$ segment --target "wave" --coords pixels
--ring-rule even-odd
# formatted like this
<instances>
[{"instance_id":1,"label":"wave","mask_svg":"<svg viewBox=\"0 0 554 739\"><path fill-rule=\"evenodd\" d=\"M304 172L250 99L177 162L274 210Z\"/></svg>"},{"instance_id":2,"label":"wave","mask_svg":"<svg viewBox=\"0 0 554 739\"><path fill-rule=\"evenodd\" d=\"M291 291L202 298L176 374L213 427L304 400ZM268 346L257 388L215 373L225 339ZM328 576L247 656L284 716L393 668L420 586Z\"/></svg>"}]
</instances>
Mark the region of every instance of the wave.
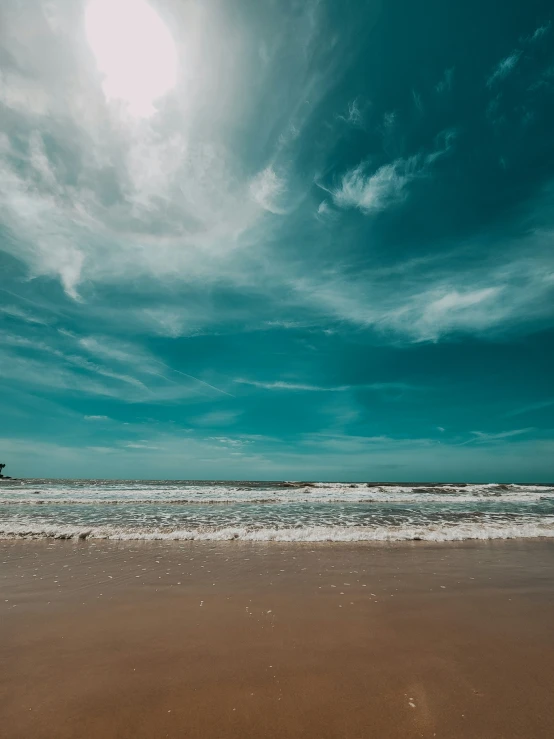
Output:
<instances>
[{"instance_id":1,"label":"wave","mask_svg":"<svg viewBox=\"0 0 554 739\"><path fill-rule=\"evenodd\" d=\"M197 541L301 542L385 542L418 541L446 542L451 541L508 539L519 538L554 538L554 517L535 522L505 523L474 523L414 525L367 527L311 526L292 528L259 528L235 527L184 529L134 528L66 526L41 524L33 522L8 524L0 524L0 539L78 539Z\"/></svg>"},{"instance_id":2,"label":"wave","mask_svg":"<svg viewBox=\"0 0 554 739\"><path fill-rule=\"evenodd\" d=\"M411 491L351 490L339 491L334 487L325 492L317 491L296 491L292 493L277 492L260 497L258 491L215 491L203 492L188 491L189 497L170 497L163 495L152 497L152 491L131 491L127 494L122 493L117 498L112 495L90 495L91 491L87 491L86 495L75 497L75 491L35 491L32 498L27 491L16 494L3 495L0 499L0 505L183 505L195 505L246 504L256 505L277 504L334 504L357 503L361 504L382 503L398 504L435 503L443 504L464 503L474 503L482 499L492 503L525 503L554 501L554 490L549 489L497 492L469 491L449 493L431 491L415 492Z\"/></svg>"}]
</instances>

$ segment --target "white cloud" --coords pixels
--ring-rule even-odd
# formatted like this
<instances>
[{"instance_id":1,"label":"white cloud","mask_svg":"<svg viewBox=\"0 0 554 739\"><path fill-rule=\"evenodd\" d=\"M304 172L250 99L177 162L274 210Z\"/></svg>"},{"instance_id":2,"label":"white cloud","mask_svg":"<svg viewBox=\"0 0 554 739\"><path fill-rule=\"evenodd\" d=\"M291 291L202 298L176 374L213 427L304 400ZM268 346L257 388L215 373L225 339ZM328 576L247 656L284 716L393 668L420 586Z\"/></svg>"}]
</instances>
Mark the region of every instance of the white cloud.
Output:
<instances>
[{"instance_id":1,"label":"white cloud","mask_svg":"<svg viewBox=\"0 0 554 739\"><path fill-rule=\"evenodd\" d=\"M92 53L82 47L82 6L67 0L55 0L40 8L13 3L3 8L1 46L13 66L6 64L0 78L0 102L10 110L0 125L0 216L11 237L3 247L27 264L32 274L59 278L70 298L83 300L83 284L127 282L143 278L199 283L244 281L246 270L240 260L233 261L232 254L260 241L259 227L265 212L288 213L295 203L290 201L278 157L288 158L283 137L292 144L291 131L300 133L311 112L331 84L312 69L320 20L317 2L307 2L293 22L284 10L276 13L263 69L251 69L249 52L254 30L247 22L232 29L223 21L218 3L187 3L173 19L172 32L183 59L175 94L148 120L132 120L118 104L105 101ZM247 127L266 152L266 166L254 179L239 156L235 132L240 119L241 140ZM281 80L283 48L287 50L291 66L285 86ZM270 100L280 114L259 101L271 88ZM168 326L170 334L180 329Z\"/></svg>"},{"instance_id":2,"label":"white cloud","mask_svg":"<svg viewBox=\"0 0 554 739\"><path fill-rule=\"evenodd\" d=\"M241 414L241 410L223 410L219 411L211 411L191 419L192 423L198 426L207 427L214 427L229 426L235 423L238 418Z\"/></svg>"},{"instance_id":3,"label":"white cloud","mask_svg":"<svg viewBox=\"0 0 554 739\"><path fill-rule=\"evenodd\" d=\"M336 220L338 214L336 210L333 209L327 200L323 200L319 205L316 212L316 217L323 222L331 222Z\"/></svg>"},{"instance_id":4,"label":"white cloud","mask_svg":"<svg viewBox=\"0 0 554 739\"><path fill-rule=\"evenodd\" d=\"M0 312L1 312L14 318L20 319L29 323L43 325L47 325L48 322L43 318L30 313L17 306L7 305L5 306L0 306Z\"/></svg>"},{"instance_id":5,"label":"white cloud","mask_svg":"<svg viewBox=\"0 0 554 739\"><path fill-rule=\"evenodd\" d=\"M441 133L437 139L437 148L426 155L419 154L406 158L401 158L380 167L371 174L368 163L362 163L344 174L338 187L331 190L331 194L336 205L343 208L357 208L367 214L381 211L400 202L406 198L408 185L416 178L426 176L431 165L450 150L456 134L455 130L448 130Z\"/></svg>"},{"instance_id":6,"label":"white cloud","mask_svg":"<svg viewBox=\"0 0 554 739\"><path fill-rule=\"evenodd\" d=\"M172 338L225 330L225 325L291 325L278 319L300 309L300 325L321 325L321 315L362 327L373 326L410 340L436 340L456 330L481 332L547 313L548 282L543 260L520 268L522 260L457 271L388 267L355 274L338 270L327 279L311 270L300 249L279 248L280 224L265 213L291 213L298 174L294 166L297 137L341 72L337 45L330 67L320 65L319 3L306 3L292 22L285 10L265 40L240 27L230 34L221 22L216 3L186 3L174 23L175 38L191 63L184 71L174 99L147 121L132 121L116 105L106 104L92 59L82 52L75 24L82 24L82 7L69 0L52 0L38 14L33 4L9 3L3 16L2 44L14 67L2 69L0 99L10 110L0 123L0 219L10 234L3 247L29 267L29 275L59 278L68 296L84 302L67 309L67 316L88 320L92 331L139 336L149 332ZM87 373L102 385L125 384L124 398L149 395L168 400L204 391L228 392L199 378L180 377L135 347L109 344L97 335L70 349L58 348L65 372ZM417 179L428 175L433 163L450 149L453 133L445 133L431 152L393 160L373 169L365 162L349 171L319 206L311 200L309 213L324 241L331 219L344 217L336 206L373 213L402 202ZM222 310L216 295L229 289L258 300L259 312L250 304ZM115 285L129 291L127 309L120 300L116 311L104 295ZM398 118L393 111L383 116L383 135L396 137ZM347 121L357 125L363 106L357 98L348 106ZM252 70L250 51L264 47L264 63ZM247 135L252 162L241 159ZM452 70L446 70L443 83L450 86ZM290 64L283 75L284 49Z\"/></svg>"},{"instance_id":7,"label":"white cloud","mask_svg":"<svg viewBox=\"0 0 554 739\"><path fill-rule=\"evenodd\" d=\"M299 305L309 306L320 314L361 327L371 327L409 341L436 341L455 332L483 333L504 330L516 330L529 320L542 320L554 314L552 265L549 253L550 233L537 233L505 245L504 262L489 263L486 258L468 264L453 275L448 262L412 260L394 270L394 284L387 278L387 271L369 269L355 276L344 276L337 270L326 278L300 277L291 282ZM525 258L522 254L534 255Z\"/></svg>"},{"instance_id":8,"label":"white cloud","mask_svg":"<svg viewBox=\"0 0 554 739\"><path fill-rule=\"evenodd\" d=\"M414 302L401 308L396 317L402 321L408 312L411 316L412 323L411 332L419 336L420 340L435 340L442 334L471 326L473 330L478 331L489 326L491 319L491 311L501 291L501 287L487 287L479 289L461 292L455 289L443 292L439 289L426 295L420 295L415 298Z\"/></svg>"},{"instance_id":9,"label":"white cloud","mask_svg":"<svg viewBox=\"0 0 554 739\"><path fill-rule=\"evenodd\" d=\"M0 353L0 374L5 381L9 380L25 386L44 388L83 395L97 395L109 397L120 397L125 392L119 387L101 378L75 372L73 368L45 362L41 360L27 357L23 358L14 353L3 350Z\"/></svg>"},{"instance_id":10,"label":"white cloud","mask_svg":"<svg viewBox=\"0 0 554 739\"><path fill-rule=\"evenodd\" d=\"M359 127L363 126L364 122L364 115L361 109L360 105L360 101L357 97L349 103L348 108L346 114L337 116L338 118L355 127Z\"/></svg>"},{"instance_id":11,"label":"white cloud","mask_svg":"<svg viewBox=\"0 0 554 739\"><path fill-rule=\"evenodd\" d=\"M487 86L490 87L507 77L515 67L521 56L521 50L516 50L497 64L487 81Z\"/></svg>"},{"instance_id":12,"label":"white cloud","mask_svg":"<svg viewBox=\"0 0 554 739\"><path fill-rule=\"evenodd\" d=\"M312 392L323 392L340 393L348 391L365 390L372 390L377 392L398 391L408 391L421 390L422 388L399 382L384 382L366 383L354 385L332 385L326 386L295 382L285 381L260 381L249 379L240 378L233 381L236 383L247 385L264 390Z\"/></svg>"},{"instance_id":13,"label":"white cloud","mask_svg":"<svg viewBox=\"0 0 554 739\"><path fill-rule=\"evenodd\" d=\"M127 342L114 342L104 337L91 337L79 338L66 331L50 334L48 343L36 336L24 337L4 332L0 336L0 366L3 377L24 385L33 385L87 395L101 395L117 398L122 402L141 403L145 402L170 403L185 399L192 403L204 398L234 397L229 393L202 379L170 367L149 354L138 346Z\"/></svg>"},{"instance_id":14,"label":"white cloud","mask_svg":"<svg viewBox=\"0 0 554 739\"><path fill-rule=\"evenodd\" d=\"M507 438L520 435L529 432L533 430L532 428L525 428L523 429L519 429L502 432L494 433L488 433L477 431L471 432L474 434L481 440L494 440Z\"/></svg>"},{"instance_id":15,"label":"white cloud","mask_svg":"<svg viewBox=\"0 0 554 739\"><path fill-rule=\"evenodd\" d=\"M551 22L550 21L540 26L535 30L530 39L531 43L537 41L543 38L550 30L551 26Z\"/></svg>"},{"instance_id":16,"label":"white cloud","mask_svg":"<svg viewBox=\"0 0 554 739\"><path fill-rule=\"evenodd\" d=\"M342 392L348 390L350 386L320 386L309 384L284 381L277 381L267 382L245 379L235 379L236 383L248 385L258 388L268 390L300 391L309 392Z\"/></svg>"},{"instance_id":17,"label":"white cloud","mask_svg":"<svg viewBox=\"0 0 554 739\"><path fill-rule=\"evenodd\" d=\"M108 416L102 415L86 415L85 414L84 419L88 421L106 421L110 420Z\"/></svg>"},{"instance_id":18,"label":"white cloud","mask_svg":"<svg viewBox=\"0 0 554 739\"><path fill-rule=\"evenodd\" d=\"M516 429L503 432L491 433L476 431L471 432L475 437L459 445L462 446L475 443L481 444L492 443L519 436L534 431L534 428L525 428L523 429Z\"/></svg>"},{"instance_id":19,"label":"white cloud","mask_svg":"<svg viewBox=\"0 0 554 739\"><path fill-rule=\"evenodd\" d=\"M275 214L282 215L286 213L286 209L281 204L283 197L286 193L286 186L284 178L278 175L272 167L268 166L255 177L250 184L250 192L253 199L259 206L265 210Z\"/></svg>"},{"instance_id":20,"label":"white cloud","mask_svg":"<svg viewBox=\"0 0 554 739\"><path fill-rule=\"evenodd\" d=\"M406 197L405 187L417 174L417 158L413 157L409 159L399 159L390 164L384 165L372 174L368 174L366 165L362 164L346 173L343 177L340 186L331 192L336 205L344 208L355 207L366 213L381 211Z\"/></svg>"},{"instance_id":21,"label":"white cloud","mask_svg":"<svg viewBox=\"0 0 554 739\"><path fill-rule=\"evenodd\" d=\"M161 448L158 446L145 443L140 443L130 442L123 445L127 448L131 449L150 450L157 450Z\"/></svg>"}]
</instances>

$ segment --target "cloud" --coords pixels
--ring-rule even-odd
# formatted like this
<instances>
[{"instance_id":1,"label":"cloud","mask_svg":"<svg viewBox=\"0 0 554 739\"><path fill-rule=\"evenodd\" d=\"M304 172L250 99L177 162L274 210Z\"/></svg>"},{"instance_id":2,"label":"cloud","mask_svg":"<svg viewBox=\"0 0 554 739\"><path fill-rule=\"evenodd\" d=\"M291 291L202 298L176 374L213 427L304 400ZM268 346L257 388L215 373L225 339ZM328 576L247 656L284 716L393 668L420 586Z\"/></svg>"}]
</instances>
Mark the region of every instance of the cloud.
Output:
<instances>
[{"instance_id":1,"label":"cloud","mask_svg":"<svg viewBox=\"0 0 554 739\"><path fill-rule=\"evenodd\" d=\"M436 92L439 94L444 94L451 91L452 87L454 72L454 67L446 69L443 75L435 87Z\"/></svg>"},{"instance_id":2,"label":"cloud","mask_svg":"<svg viewBox=\"0 0 554 739\"><path fill-rule=\"evenodd\" d=\"M268 166L255 177L250 184L250 192L253 199L261 208L274 214L283 215L288 211L280 204L286 192L286 186L284 178L278 175L272 167Z\"/></svg>"},{"instance_id":3,"label":"cloud","mask_svg":"<svg viewBox=\"0 0 554 739\"><path fill-rule=\"evenodd\" d=\"M0 353L0 374L5 382L9 380L20 385L37 388L41 390L48 389L58 392L62 391L69 394L77 394L82 396L95 395L118 398L123 397L129 397L129 389L123 390L118 383L110 382L105 379L76 372L73 368L42 361L28 357L24 358L3 349Z\"/></svg>"},{"instance_id":4,"label":"cloud","mask_svg":"<svg viewBox=\"0 0 554 739\"><path fill-rule=\"evenodd\" d=\"M522 52L517 49L499 63L488 78L486 83L488 87L492 87L495 83L499 82L508 76L515 67L519 60Z\"/></svg>"},{"instance_id":5,"label":"cloud","mask_svg":"<svg viewBox=\"0 0 554 739\"><path fill-rule=\"evenodd\" d=\"M487 326L491 320L490 312L494 303L498 298L502 288L495 286L461 292L455 289L444 292L440 290L426 294L427 301L422 301L422 296L417 296L412 304L408 304L397 312L396 318L402 321L405 314L411 314L413 319L412 332L419 336L419 340L435 340L442 334L471 326L473 330L478 330Z\"/></svg>"},{"instance_id":6,"label":"cloud","mask_svg":"<svg viewBox=\"0 0 554 739\"><path fill-rule=\"evenodd\" d=\"M530 38L530 42L534 42L538 41L544 37L550 30L551 26L551 22L549 20L548 22L536 28L536 29Z\"/></svg>"},{"instance_id":7,"label":"cloud","mask_svg":"<svg viewBox=\"0 0 554 739\"><path fill-rule=\"evenodd\" d=\"M50 334L47 341L32 334L27 337L6 333L0 334L0 365L3 377L19 384L48 388L86 395L100 395L117 398L123 402L136 403L152 402L169 403L185 399L191 402L204 398L233 397L230 393L202 379L173 368L151 355L139 346L125 341L116 342L105 337L77 337L66 331L57 331Z\"/></svg>"},{"instance_id":8,"label":"cloud","mask_svg":"<svg viewBox=\"0 0 554 739\"><path fill-rule=\"evenodd\" d=\"M191 421L194 425L205 427L214 427L229 426L234 424L242 413L240 410L223 410L219 411L211 411L202 415L192 418Z\"/></svg>"},{"instance_id":9,"label":"cloud","mask_svg":"<svg viewBox=\"0 0 554 739\"><path fill-rule=\"evenodd\" d=\"M78 340L79 345L95 355L138 368L141 373L161 377L169 382L177 382L167 375L177 375L184 377L198 387L205 388L232 398L232 394L199 378L172 367L147 353L137 346L119 341L116 346L106 338L86 337ZM161 367L165 372L160 372Z\"/></svg>"},{"instance_id":10,"label":"cloud","mask_svg":"<svg viewBox=\"0 0 554 739\"><path fill-rule=\"evenodd\" d=\"M474 438L462 443L463 446L472 443L491 443L523 435L533 431L533 428L525 428L523 429L517 429L503 432L493 433L489 433L478 431L473 431Z\"/></svg>"},{"instance_id":11,"label":"cloud","mask_svg":"<svg viewBox=\"0 0 554 739\"><path fill-rule=\"evenodd\" d=\"M90 337L77 338L77 344L91 354L102 357L122 363L136 364L137 360L142 363L149 360L145 356L143 351L137 347L129 344L124 350L125 342L118 341L116 345L111 344L109 339L105 337L100 338Z\"/></svg>"},{"instance_id":12,"label":"cloud","mask_svg":"<svg viewBox=\"0 0 554 739\"><path fill-rule=\"evenodd\" d=\"M66 292L72 299L79 299L82 277L102 282L148 275L193 280L200 275L213 278L213 261L207 273L207 261L220 252L221 278L225 273L224 260L240 234L256 223L257 211L246 197L246 183L232 185L233 176L226 168L226 153L202 143L187 147L179 134L164 140L151 133L138 132L123 141L119 157L119 172L107 171L102 161L112 157L108 144L86 155L102 160L83 163L76 184L64 182L61 171L56 171L47 157L43 138L35 132L22 142L27 149L27 168L15 165L16 148L6 137L0 151L0 210L5 224L14 237L7 245L14 255L25 259L34 273L59 277ZM117 198L113 204L105 204L106 179ZM151 248L156 234L156 249ZM83 152L75 152L74 156L81 157Z\"/></svg>"},{"instance_id":13,"label":"cloud","mask_svg":"<svg viewBox=\"0 0 554 739\"><path fill-rule=\"evenodd\" d=\"M31 323L42 325L47 325L48 322L43 318L32 314L17 306L11 306L0 306L0 312L12 317Z\"/></svg>"},{"instance_id":14,"label":"cloud","mask_svg":"<svg viewBox=\"0 0 554 739\"><path fill-rule=\"evenodd\" d=\"M342 208L357 208L365 213L378 212L387 208L403 200L406 195L406 186L418 175L418 162L416 156L408 159L399 159L378 169L372 174L368 173L368 168L366 164L361 164L347 172L342 178L340 185L331 192L335 205Z\"/></svg>"},{"instance_id":15,"label":"cloud","mask_svg":"<svg viewBox=\"0 0 554 739\"><path fill-rule=\"evenodd\" d=\"M157 450L161 448L158 446L145 443L140 443L130 442L123 445L128 449L151 450Z\"/></svg>"},{"instance_id":16,"label":"cloud","mask_svg":"<svg viewBox=\"0 0 554 739\"><path fill-rule=\"evenodd\" d=\"M305 392L342 392L351 388L347 385L341 386L321 386L304 383L300 383L284 381L277 381L267 382L244 379L235 379L236 383L248 385L258 388L268 390L298 391Z\"/></svg>"},{"instance_id":17,"label":"cloud","mask_svg":"<svg viewBox=\"0 0 554 739\"><path fill-rule=\"evenodd\" d=\"M340 393L348 391L362 390L370 390L382 392L391 391L404 391L421 389L405 383L395 382L384 382L366 383L354 385L330 385L328 386L297 382L283 381L260 381L249 379L240 378L233 381L236 383L247 385L264 390L268 390L300 392L336 392Z\"/></svg>"},{"instance_id":18,"label":"cloud","mask_svg":"<svg viewBox=\"0 0 554 739\"><path fill-rule=\"evenodd\" d=\"M349 103L347 111L345 115L338 115L339 119L354 127L362 127L364 123L364 115L361 109L359 99L356 98Z\"/></svg>"},{"instance_id":19,"label":"cloud","mask_svg":"<svg viewBox=\"0 0 554 739\"><path fill-rule=\"evenodd\" d=\"M379 212L403 201L407 196L407 186L417 178L426 176L431 165L450 150L456 134L451 130L442 133L438 138L439 146L427 155L418 154L407 158L400 158L390 163L383 165L371 174L368 163L362 163L344 174L339 186L330 191L335 204L342 208L357 208L367 214Z\"/></svg>"},{"instance_id":20,"label":"cloud","mask_svg":"<svg viewBox=\"0 0 554 739\"><path fill-rule=\"evenodd\" d=\"M412 96L414 104L417 110L422 115L424 111L424 107L421 95L416 91L416 90L412 89Z\"/></svg>"},{"instance_id":21,"label":"cloud","mask_svg":"<svg viewBox=\"0 0 554 739\"><path fill-rule=\"evenodd\" d=\"M554 272L548 251L551 233L537 231L524 237L502 242L504 251L502 261L497 255L493 260L474 251L466 255L466 262L455 271L450 268L450 254L442 261L439 257L403 261L388 269L366 269L355 275L342 273L339 269L333 270L326 276L302 276L294 279L292 287L299 303L330 319L345 322L362 329L372 328L388 339L435 342L457 333L471 333L480 335L496 332L517 331L533 322L550 320L554 314Z\"/></svg>"},{"instance_id":22,"label":"cloud","mask_svg":"<svg viewBox=\"0 0 554 739\"><path fill-rule=\"evenodd\" d=\"M342 326L377 329L383 340L437 341L459 331L483 332L547 315L546 258L528 265L499 249L494 263L433 270L401 259L385 268L376 261L360 270L348 248L336 259L341 233L332 226L350 227L348 208L371 215L402 204L418 181L431 176L434 163L452 149L453 132L446 132L425 149L410 148L410 132L395 111L374 110L385 146L369 160L366 148L334 184L323 202L308 189L322 173L336 171L337 132L354 136L336 124L336 99L329 96L354 58L338 34L328 38L322 4L306 2L292 20L288 8L274 6L270 32L221 20L216 4L186 4L174 23L176 39L185 56L178 86L149 120L137 122L104 96L93 62L74 30L82 22L80 5L55 0L38 11L20 3L7 3L1 38L7 60L0 79L0 98L7 114L0 121L0 217L8 235L2 246L28 269L24 277L59 279L69 299L55 297L63 308L56 325L83 325L82 334L66 347L48 339L65 375L51 375L55 382L75 384L70 375L82 375L132 403L140 396L166 402L201 394L227 396L229 385L205 372L197 378L155 361L154 354L140 348L148 336L174 338L264 327L270 325L324 327L337 332ZM362 126L367 99L351 88L341 102L345 123ZM436 88L441 94L451 88L454 68L446 68ZM10 315L32 323L38 312L15 307ZM21 283L21 292L42 289L46 281ZM26 366L31 373L40 344ZM409 86L404 104L411 105Z\"/></svg>"},{"instance_id":23,"label":"cloud","mask_svg":"<svg viewBox=\"0 0 554 739\"><path fill-rule=\"evenodd\" d=\"M276 161L281 154L287 158L283 142L293 128L299 136L311 112L329 86L310 66L320 52L312 46L321 22L316 3L307 2L293 24L284 8L275 13L267 64L260 70L250 69L249 83L245 85L253 30L245 19L245 27L223 24L217 4L188 4L175 18L172 30L183 57L178 85L149 120L133 121L117 103L104 97L92 57L75 29L82 26L82 9L63 0L53 1L42 9L11 3L3 12L2 45L6 61L0 79L0 102L8 112L0 125L0 218L11 235L3 247L28 265L31 274L58 278L71 299L86 301L89 284L124 282L128 284L141 278L162 281L234 283L244 278L244 264L228 264L233 251L249 249L247 234L259 227L265 211L282 214L295 205L287 198L286 167ZM245 130L266 147L265 165L253 178L251 165L236 155ZM266 87L280 114L277 120L259 100ZM284 88L276 73L283 74L282 49L292 65Z\"/></svg>"},{"instance_id":24,"label":"cloud","mask_svg":"<svg viewBox=\"0 0 554 739\"><path fill-rule=\"evenodd\" d=\"M5 437L0 439L0 446L9 457L12 474L42 477L58 477L64 474L77 477L93 477L98 474L98 455L102 455L102 471L105 476L117 478L132 458L133 474L138 477L179 479L186 468L188 477L201 479L206 476L206 462L213 477L223 479L231 475L236 479L280 479L285 469L290 479L346 480L389 479L427 479L430 469L439 470L443 479L462 479L471 469L473 479L496 481L502 470L502 479L548 480L551 476L551 460L554 449L554 440L516 437L489 444L459 445L442 440L419 438L393 438L382 435L375 436L329 435L317 434L296 436L276 447L262 440L246 447L230 445L212 440L175 434L152 433L143 443L157 449L137 449L116 445L110 447L92 443L84 449L31 436L25 439ZM29 458L29 448L33 448L33 456Z\"/></svg>"},{"instance_id":25,"label":"cloud","mask_svg":"<svg viewBox=\"0 0 554 739\"><path fill-rule=\"evenodd\" d=\"M335 220L337 216L337 212L331 207L328 201L324 200L319 205L316 212L316 217L323 222L327 221L331 221Z\"/></svg>"},{"instance_id":26,"label":"cloud","mask_svg":"<svg viewBox=\"0 0 554 739\"><path fill-rule=\"evenodd\" d=\"M263 267L262 250L275 228L266 213L284 215L295 209L311 185L312 174L295 171L298 141L315 110L335 84L345 63L341 48L348 42L335 39L331 56L327 42L321 43L325 16L318 0L308 0L293 18L287 5L272 8L268 30L259 29L256 13L233 20L221 12L220 3L187 3L172 19L172 30L180 55L180 74L175 89L158 102L149 120L134 120L117 101L106 99L91 51L83 43L81 5L65 0L52 0L42 5L9 3L3 9L1 42L5 61L0 78L0 103L6 111L0 123L0 218L9 235L2 247L27 266L30 277L44 276L60 281L67 296L88 305L99 286L170 287L176 290L191 286L227 288L257 285L253 272ZM165 336L186 334L190 320L162 306L146 306L141 317ZM254 46L257 54L263 48L264 64L251 65ZM195 324L204 324L197 313Z\"/></svg>"},{"instance_id":27,"label":"cloud","mask_svg":"<svg viewBox=\"0 0 554 739\"><path fill-rule=\"evenodd\" d=\"M249 440L241 438L234 438L228 437L219 436L215 437L208 437L208 440L212 440L218 442L218 443L228 447L241 447L253 443L252 440Z\"/></svg>"},{"instance_id":28,"label":"cloud","mask_svg":"<svg viewBox=\"0 0 554 739\"><path fill-rule=\"evenodd\" d=\"M102 415L86 415L85 414L84 419L90 421L106 421L110 420L108 416Z\"/></svg>"},{"instance_id":29,"label":"cloud","mask_svg":"<svg viewBox=\"0 0 554 739\"><path fill-rule=\"evenodd\" d=\"M535 411L540 410L554 406L554 398L550 398L545 400L540 401L519 407L515 409L504 414L507 417L511 417L521 415Z\"/></svg>"}]
</instances>

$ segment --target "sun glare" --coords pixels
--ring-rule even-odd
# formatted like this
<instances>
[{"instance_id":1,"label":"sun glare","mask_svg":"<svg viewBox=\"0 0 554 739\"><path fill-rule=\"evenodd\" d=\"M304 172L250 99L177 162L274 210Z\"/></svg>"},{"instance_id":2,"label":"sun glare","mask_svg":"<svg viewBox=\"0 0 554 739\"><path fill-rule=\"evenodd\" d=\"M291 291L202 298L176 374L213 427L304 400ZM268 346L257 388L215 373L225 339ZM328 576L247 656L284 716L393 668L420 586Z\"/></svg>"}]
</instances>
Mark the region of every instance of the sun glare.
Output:
<instances>
[{"instance_id":1,"label":"sun glare","mask_svg":"<svg viewBox=\"0 0 554 739\"><path fill-rule=\"evenodd\" d=\"M168 29L153 8L144 0L89 0L85 15L85 25L87 38L96 59L98 68L103 76L103 90L107 100L122 100L132 115L139 117L150 116L155 110L153 103L172 89L176 85L177 69L177 56L175 44Z\"/></svg>"}]
</instances>

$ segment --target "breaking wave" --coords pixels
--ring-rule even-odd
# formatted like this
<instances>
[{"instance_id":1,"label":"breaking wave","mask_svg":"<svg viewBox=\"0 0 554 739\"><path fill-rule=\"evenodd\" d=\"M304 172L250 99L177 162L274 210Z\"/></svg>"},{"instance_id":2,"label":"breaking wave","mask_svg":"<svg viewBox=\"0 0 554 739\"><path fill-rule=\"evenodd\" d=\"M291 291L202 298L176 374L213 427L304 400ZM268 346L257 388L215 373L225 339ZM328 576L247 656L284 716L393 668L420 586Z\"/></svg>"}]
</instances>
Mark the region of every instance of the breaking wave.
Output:
<instances>
[{"instance_id":1,"label":"breaking wave","mask_svg":"<svg viewBox=\"0 0 554 739\"><path fill-rule=\"evenodd\" d=\"M236 527L185 529L132 528L105 526L94 528L79 526L37 525L31 521L24 523L4 524L0 526L0 539L20 538L33 539L98 539L121 540L213 541L304 542L385 542L418 541L443 542L469 540L485 540L523 538L554 538L554 516L539 522L431 524L426 526L386 526L368 527L312 526L287 528L267 527L262 528Z\"/></svg>"},{"instance_id":2,"label":"breaking wave","mask_svg":"<svg viewBox=\"0 0 554 739\"><path fill-rule=\"evenodd\" d=\"M112 539L313 542L459 541L469 539L494 539L554 537L554 487L545 485L503 484L420 484L186 481L16 480L2 482L0 489L0 538Z\"/></svg>"}]
</instances>

